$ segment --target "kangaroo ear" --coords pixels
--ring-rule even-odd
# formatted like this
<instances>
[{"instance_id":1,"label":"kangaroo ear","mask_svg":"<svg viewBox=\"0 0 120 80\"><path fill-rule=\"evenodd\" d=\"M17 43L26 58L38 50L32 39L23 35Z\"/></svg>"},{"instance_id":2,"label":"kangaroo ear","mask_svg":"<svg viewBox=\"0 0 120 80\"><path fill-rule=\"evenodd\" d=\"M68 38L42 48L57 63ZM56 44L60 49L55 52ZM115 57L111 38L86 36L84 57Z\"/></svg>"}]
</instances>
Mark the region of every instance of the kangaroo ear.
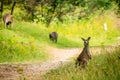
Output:
<instances>
[{"instance_id":1,"label":"kangaroo ear","mask_svg":"<svg viewBox=\"0 0 120 80\"><path fill-rule=\"evenodd\" d=\"M89 36L87 40L90 40L92 38L90 37Z\"/></svg>"},{"instance_id":2,"label":"kangaroo ear","mask_svg":"<svg viewBox=\"0 0 120 80\"><path fill-rule=\"evenodd\" d=\"M86 40L84 38L80 38L84 41Z\"/></svg>"}]
</instances>

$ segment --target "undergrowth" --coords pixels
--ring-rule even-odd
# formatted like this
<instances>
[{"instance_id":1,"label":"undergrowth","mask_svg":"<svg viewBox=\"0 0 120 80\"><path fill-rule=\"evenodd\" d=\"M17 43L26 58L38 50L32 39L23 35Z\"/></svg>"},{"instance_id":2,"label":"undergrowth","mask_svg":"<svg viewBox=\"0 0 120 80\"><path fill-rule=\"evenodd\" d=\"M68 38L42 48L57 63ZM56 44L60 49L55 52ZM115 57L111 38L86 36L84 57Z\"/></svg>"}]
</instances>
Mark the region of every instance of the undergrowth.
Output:
<instances>
[{"instance_id":1,"label":"undergrowth","mask_svg":"<svg viewBox=\"0 0 120 80\"><path fill-rule=\"evenodd\" d=\"M119 80L120 78L120 48L118 48L114 51L109 52L105 51L102 51L102 54L96 55L98 56L93 56L91 60L86 68L87 69L75 68L75 63L73 62L63 65L60 67L54 70L49 71L46 75L43 76L42 80Z\"/></svg>"},{"instance_id":2,"label":"undergrowth","mask_svg":"<svg viewBox=\"0 0 120 80\"><path fill-rule=\"evenodd\" d=\"M92 16L88 19L83 19L78 21L68 22L62 22L64 23L59 22L57 23L51 22L50 27L45 27L45 25L39 22L40 23L31 22L19 21L15 19L14 25L15 26L11 28L9 25L9 28L5 29L3 24L1 21L0 26L1 24L0 31L0 50L1 48L0 55L0 63L5 62L16 62L35 61L39 61L48 59L49 54L49 50L48 53L46 50L47 46L52 46L61 48L76 47L81 47L83 44L81 37L82 37L86 38L90 36L91 38L90 45L93 46L110 45L117 41L117 37L120 36L119 33L119 31L115 28L116 26L115 20L116 18L114 14L109 12L110 11L107 11L101 15L97 15ZM51 32L54 31L58 32L58 42L56 43L50 41L49 38L49 33ZM106 29L105 31L103 26L105 22L107 25L107 31Z\"/></svg>"}]
</instances>

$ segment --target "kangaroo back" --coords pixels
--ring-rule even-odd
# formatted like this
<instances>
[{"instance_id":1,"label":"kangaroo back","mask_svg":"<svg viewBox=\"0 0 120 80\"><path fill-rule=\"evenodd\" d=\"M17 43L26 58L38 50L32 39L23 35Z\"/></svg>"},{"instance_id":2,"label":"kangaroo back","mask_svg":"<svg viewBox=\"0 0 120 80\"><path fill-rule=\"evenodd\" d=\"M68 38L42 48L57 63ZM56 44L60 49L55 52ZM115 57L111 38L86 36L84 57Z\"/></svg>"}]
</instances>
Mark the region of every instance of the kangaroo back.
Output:
<instances>
[{"instance_id":1,"label":"kangaroo back","mask_svg":"<svg viewBox=\"0 0 120 80\"><path fill-rule=\"evenodd\" d=\"M51 40L55 42L57 42L58 34L57 32L51 32L49 35L50 40Z\"/></svg>"},{"instance_id":2,"label":"kangaroo back","mask_svg":"<svg viewBox=\"0 0 120 80\"><path fill-rule=\"evenodd\" d=\"M5 28L10 24L12 24L13 27L13 17L9 12L7 15L6 13L3 17L3 21L5 26Z\"/></svg>"}]
</instances>

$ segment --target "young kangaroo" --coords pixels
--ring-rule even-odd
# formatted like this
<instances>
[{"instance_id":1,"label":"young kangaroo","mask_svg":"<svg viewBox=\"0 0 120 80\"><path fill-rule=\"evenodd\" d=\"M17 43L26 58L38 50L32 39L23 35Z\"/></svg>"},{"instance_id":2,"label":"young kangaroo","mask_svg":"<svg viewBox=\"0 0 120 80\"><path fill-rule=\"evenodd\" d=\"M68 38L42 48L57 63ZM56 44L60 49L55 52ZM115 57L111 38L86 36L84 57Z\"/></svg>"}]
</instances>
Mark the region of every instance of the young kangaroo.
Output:
<instances>
[{"instance_id":1,"label":"young kangaroo","mask_svg":"<svg viewBox=\"0 0 120 80\"><path fill-rule=\"evenodd\" d=\"M5 14L3 17L3 21L6 29L6 26L7 28L10 23L12 27L13 25L13 18L12 14L8 13L9 14Z\"/></svg>"},{"instance_id":2,"label":"young kangaroo","mask_svg":"<svg viewBox=\"0 0 120 80\"><path fill-rule=\"evenodd\" d=\"M49 35L50 40L57 43L58 33L56 32L51 32Z\"/></svg>"},{"instance_id":3,"label":"young kangaroo","mask_svg":"<svg viewBox=\"0 0 120 80\"><path fill-rule=\"evenodd\" d=\"M80 55L78 56L75 64L77 68L78 63L80 67L81 64L82 68L85 68L87 65L88 60L92 58L91 57L89 50L89 41L91 37L87 37L89 38L85 40L84 38L80 38L84 41L84 47Z\"/></svg>"}]
</instances>

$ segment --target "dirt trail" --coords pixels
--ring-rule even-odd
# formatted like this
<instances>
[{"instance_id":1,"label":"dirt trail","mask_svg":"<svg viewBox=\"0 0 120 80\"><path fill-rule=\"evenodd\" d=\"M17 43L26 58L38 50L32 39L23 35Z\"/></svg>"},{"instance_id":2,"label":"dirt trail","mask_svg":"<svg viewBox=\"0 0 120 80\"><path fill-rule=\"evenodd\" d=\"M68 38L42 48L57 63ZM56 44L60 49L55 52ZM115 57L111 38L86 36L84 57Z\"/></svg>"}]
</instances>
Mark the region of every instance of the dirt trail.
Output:
<instances>
[{"instance_id":1,"label":"dirt trail","mask_svg":"<svg viewBox=\"0 0 120 80\"><path fill-rule=\"evenodd\" d=\"M81 50L77 48L67 49L61 49L50 47L48 47L47 50L52 55L52 59L48 61L44 62L37 63L25 64L1 64L0 67L0 80L17 80L23 78L24 76L29 80L40 80L40 76L47 72L48 71L52 69L54 69L60 65L66 62L68 61L66 60L70 61L68 59L74 56L74 55L79 53L80 51ZM36 76L38 77L35 77Z\"/></svg>"},{"instance_id":2,"label":"dirt trail","mask_svg":"<svg viewBox=\"0 0 120 80\"><path fill-rule=\"evenodd\" d=\"M26 78L28 80L42 80L40 79L42 75L43 75L48 71L52 69L54 69L61 65L63 65L63 63L66 63L70 61L73 61L73 59L70 59L76 55L77 56L79 55L82 49L83 48L74 48L60 49L52 47L48 47L47 49L47 53L48 52L52 55L52 59L49 60L45 62L34 63L28 64L0 64L0 80L25 80L22 78ZM91 47L90 50L92 56L95 55L97 55L101 53L101 48L97 47ZM114 44L114 46L110 46L104 48L108 51L114 50L116 47L116 45L120 47L120 42L116 42L118 43Z\"/></svg>"},{"instance_id":3,"label":"dirt trail","mask_svg":"<svg viewBox=\"0 0 120 80\"><path fill-rule=\"evenodd\" d=\"M40 80L40 76L44 74L48 71L52 69L54 69L63 64L64 63L71 61L73 60L69 59L76 55L80 55L78 54L80 53L82 49L78 48L61 49L50 47L48 47L47 50L52 55L52 59L48 61L39 63L23 64L1 64L0 67L0 80L17 80L21 79L22 80L22 78L27 78L29 80ZM99 48L91 48L91 51L89 51L93 54L91 55L99 54L101 49ZM110 47L105 48L109 50L113 49Z\"/></svg>"}]
</instances>

